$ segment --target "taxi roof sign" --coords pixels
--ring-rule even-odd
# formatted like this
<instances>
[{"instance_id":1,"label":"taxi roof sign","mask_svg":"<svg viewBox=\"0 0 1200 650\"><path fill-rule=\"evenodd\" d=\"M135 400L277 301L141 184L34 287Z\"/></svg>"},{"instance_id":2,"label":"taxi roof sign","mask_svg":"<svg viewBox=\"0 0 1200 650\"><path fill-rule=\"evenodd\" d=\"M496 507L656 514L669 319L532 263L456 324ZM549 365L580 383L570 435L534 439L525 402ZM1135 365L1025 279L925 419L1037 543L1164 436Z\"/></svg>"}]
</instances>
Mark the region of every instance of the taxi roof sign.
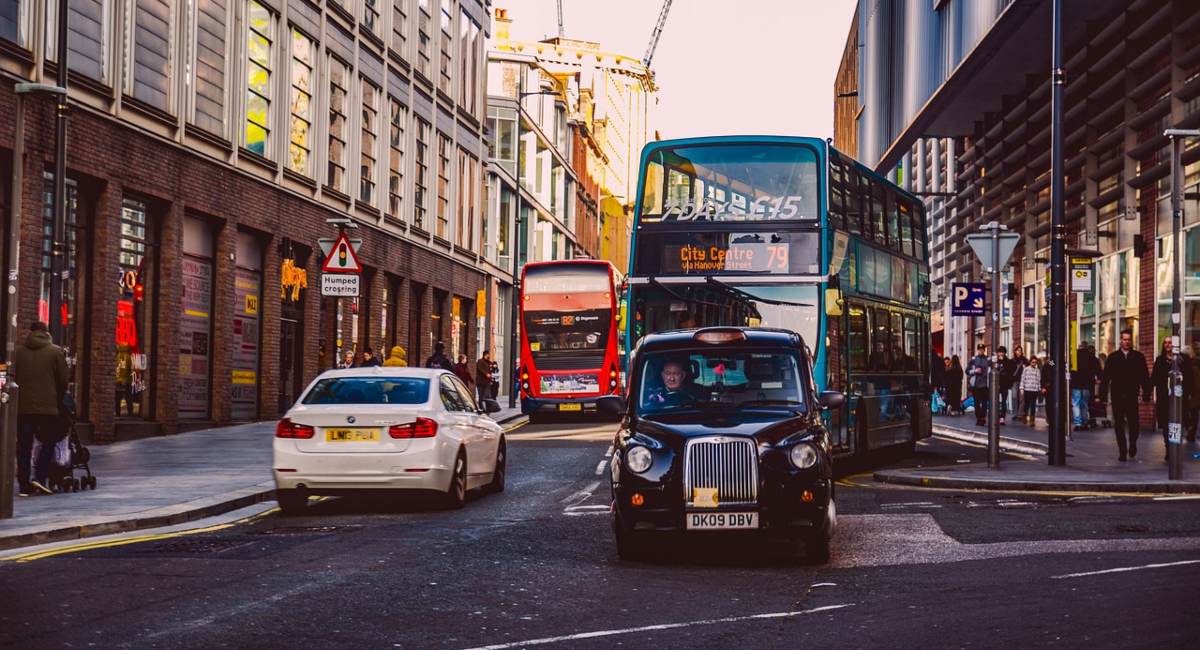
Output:
<instances>
[{"instance_id":1,"label":"taxi roof sign","mask_svg":"<svg viewBox=\"0 0 1200 650\"><path fill-rule=\"evenodd\" d=\"M341 231L321 266L323 271L333 273L362 273L362 267L354 247L346 233Z\"/></svg>"}]
</instances>

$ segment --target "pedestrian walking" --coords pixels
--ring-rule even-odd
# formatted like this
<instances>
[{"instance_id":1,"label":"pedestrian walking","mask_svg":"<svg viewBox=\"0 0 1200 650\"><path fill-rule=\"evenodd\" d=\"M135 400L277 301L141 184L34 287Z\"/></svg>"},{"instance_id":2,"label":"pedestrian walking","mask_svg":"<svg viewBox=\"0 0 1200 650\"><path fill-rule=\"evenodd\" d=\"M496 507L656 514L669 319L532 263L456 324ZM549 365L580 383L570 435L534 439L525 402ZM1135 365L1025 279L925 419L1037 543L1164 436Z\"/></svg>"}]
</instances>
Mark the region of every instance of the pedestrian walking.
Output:
<instances>
[{"instance_id":1,"label":"pedestrian walking","mask_svg":"<svg viewBox=\"0 0 1200 650\"><path fill-rule=\"evenodd\" d=\"M1096 380L1101 371L1099 362L1086 345L1080 345L1076 352L1076 365L1070 376L1070 385L1072 397L1072 413L1074 430L1079 431L1087 428L1092 418L1090 411L1091 400Z\"/></svg>"},{"instance_id":2,"label":"pedestrian walking","mask_svg":"<svg viewBox=\"0 0 1200 650\"><path fill-rule=\"evenodd\" d=\"M441 341L436 341L434 353L426 360L425 367L430 368L438 368L453 371L453 363L445 353L445 344Z\"/></svg>"},{"instance_id":3,"label":"pedestrian walking","mask_svg":"<svg viewBox=\"0 0 1200 650\"><path fill-rule=\"evenodd\" d=\"M1150 385L1153 389L1155 398L1155 421L1163 437L1165 451L1168 437L1170 395L1168 381L1173 359L1173 346L1172 339L1168 337L1163 341L1162 352L1155 360L1150 378ZM1185 360L1181 360L1181 367L1183 375L1182 387L1182 395L1185 414L1191 398L1192 370ZM1149 390L1145 398L1149 401Z\"/></svg>"},{"instance_id":4,"label":"pedestrian walking","mask_svg":"<svg viewBox=\"0 0 1200 650\"><path fill-rule=\"evenodd\" d=\"M1200 369L1197 365L1200 361L1200 357L1197 353L1197 344L1193 343L1193 354L1184 356L1185 361L1191 369L1191 395L1193 399L1189 400L1186 421L1186 436L1188 441L1194 442L1196 438L1197 427L1200 422L1200 399L1196 399L1200 394Z\"/></svg>"},{"instance_id":5,"label":"pedestrian walking","mask_svg":"<svg viewBox=\"0 0 1200 650\"><path fill-rule=\"evenodd\" d=\"M387 367L407 367L407 359L405 350L401 345L396 345L391 348L388 358L383 361L382 366Z\"/></svg>"},{"instance_id":6,"label":"pedestrian walking","mask_svg":"<svg viewBox=\"0 0 1200 650\"><path fill-rule=\"evenodd\" d=\"M477 361L475 368L475 384L481 404L484 399L493 399L492 392L492 380L491 373L492 363L490 357L490 351L485 350Z\"/></svg>"},{"instance_id":7,"label":"pedestrian walking","mask_svg":"<svg viewBox=\"0 0 1200 650\"><path fill-rule=\"evenodd\" d=\"M359 367L376 367L381 366L381 362L374 354L373 350L369 347L365 347L363 351L362 360Z\"/></svg>"},{"instance_id":8,"label":"pedestrian walking","mask_svg":"<svg viewBox=\"0 0 1200 650\"><path fill-rule=\"evenodd\" d=\"M17 409L18 441L17 453L19 494L29 496L35 491L47 494L53 493L47 485L48 474L55 447L67 434L63 411L68 384L68 371L65 354L61 348L53 343L45 322L33 322L25 340L14 352L16 371L15 380L20 387ZM37 459L31 458L34 438L42 444Z\"/></svg>"},{"instance_id":9,"label":"pedestrian walking","mask_svg":"<svg viewBox=\"0 0 1200 650\"><path fill-rule=\"evenodd\" d=\"M1109 400L1113 413L1114 428L1119 452L1119 461L1126 461L1128 457L1136 457L1139 432L1138 409L1137 399L1139 391L1143 391L1146 401L1150 399L1146 358L1132 347L1132 330L1126 329L1120 333L1120 348L1109 355L1104 368L1102 392L1109 395Z\"/></svg>"},{"instance_id":10,"label":"pedestrian walking","mask_svg":"<svg viewBox=\"0 0 1200 650\"><path fill-rule=\"evenodd\" d=\"M986 344L978 344L977 353L970 361L967 368L968 381L970 385L972 397L974 402L976 425L985 425L989 407L989 384L988 369L990 364L986 352Z\"/></svg>"},{"instance_id":11,"label":"pedestrian walking","mask_svg":"<svg viewBox=\"0 0 1200 650\"><path fill-rule=\"evenodd\" d=\"M1015 360L1007 357L1007 348L1000 345L997 349L997 358L998 404L996 405L999 424L1004 426L1008 408L1008 398L1014 384L1017 365Z\"/></svg>"},{"instance_id":12,"label":"pedestrian walking","mask_svg":"<svg viewBox=\"0 0 1200 650\"><path fill-rule=\"evenodd\" d=\"M930 375L929 379L932 392L942 393L941 397L944 397L944 390L946 370L947 365L934 350L929 358L933 361L930 364Z\"/></svg>"},{"instance_id":13,"label":"pedestrian walking","mask_svg":"<svg viewBox=\"0 0 1200 650\"><path fill-rule=\"evenodd\" d=\"M1012 359L1012 369L1010 377L1012 412L1017 414L1021 413L1021 399L1023 391L1021 387L1021 383L1024 370L1030 364L1030 360L1024 356L1023 346L1017 345L1014 349Z\"/></svg>"},{"instance_id":14,"label":"pedestrian walking","mask_svg":"<svg viewBox=\"0 0 1200 650\"><path fill-rule=\"evenodd\" d=\"M1028 365L1023 368L1019 387L1023 394L1022 401L1024 419L1030 427L1035 425L1037 404L1042 392L1042 384L1040 362L1035 355L1029 359Z\"/></svg>"},{"instance_id":15,"label":"pedestrian walking","mask_svg":"<svg viewBox=\"0 0 1200 650\"><path fill-rule=\"evenodd\" d=\"M491 386L491 399L497 399L500 382L500 372L498 363L495 361L491 361L490 373L492 381Z\"/></svg>"},{"instance_id":16,"label":"pedestrian walking","mask_svg":"<svg viewBox=\"0 0 1200 650\"><path fill-rule=\"evenodd\" d=\"M963 396L964 370L957 355L953 355L948 361L949 366L946 375L946 385L947 393L946 400L949 408L956 414L961 415L963 411Z\"/></svg>"},{"instance_id":17,"label":"pedestrian walking","mask_svg":"<svg viewBox=\"0 0 1200 650\"><path fill-rule=\"evenodd\" d=\"M457 377L461 380L472 393L475 393L472 389L475 383L470 369L467 362L468 358L466 354L460 354L456 363L452 366L452 370Z\"/></svg>"}]
</instances>

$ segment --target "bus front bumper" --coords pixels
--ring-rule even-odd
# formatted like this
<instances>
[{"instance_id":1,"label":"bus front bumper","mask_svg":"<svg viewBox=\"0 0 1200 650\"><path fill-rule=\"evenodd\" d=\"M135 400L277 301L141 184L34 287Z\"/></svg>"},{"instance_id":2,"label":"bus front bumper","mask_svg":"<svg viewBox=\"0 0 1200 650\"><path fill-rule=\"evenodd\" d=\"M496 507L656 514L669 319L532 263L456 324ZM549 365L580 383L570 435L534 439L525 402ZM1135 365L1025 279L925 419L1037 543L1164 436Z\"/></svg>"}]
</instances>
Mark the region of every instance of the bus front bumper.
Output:
<instances>
[{"instance_id":1,"label":"bus front bumper","mask_svg":"<svg viewBox=\"0 0 1200 650\"><path fill-rule=\"evenodd\" d=\"M564 413L581 412L595 412L599 410L598 403L602 398L609 397L609 395L596 394L592 396L563 398L521 397L521 410L523 415L530 415L536 413L545 413L560 412Z\"/></svg>"}]
</instances>

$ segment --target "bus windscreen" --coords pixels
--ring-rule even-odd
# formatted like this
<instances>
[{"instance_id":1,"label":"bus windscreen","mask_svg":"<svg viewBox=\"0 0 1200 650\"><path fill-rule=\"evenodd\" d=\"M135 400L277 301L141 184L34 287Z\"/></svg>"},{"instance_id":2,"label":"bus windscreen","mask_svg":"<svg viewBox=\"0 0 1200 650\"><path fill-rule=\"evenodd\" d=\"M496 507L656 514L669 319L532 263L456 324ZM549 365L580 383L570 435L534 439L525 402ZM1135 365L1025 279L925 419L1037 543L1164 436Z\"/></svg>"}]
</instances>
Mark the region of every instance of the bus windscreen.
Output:
<instances>
[{"instance_id":1,"label":"bus windscreen","mask_svg":"<svg viewBox=\"0 0 1200 650\"><path fill-rule=\"evenodd\" d=\"M818 198L820 169L816 150L804 144L758 143L712 143L660 148L651 153L643 172L641 222L704 221L724 222L771 221L817 221L820 215Z\"/></svg>"}]
</instances>

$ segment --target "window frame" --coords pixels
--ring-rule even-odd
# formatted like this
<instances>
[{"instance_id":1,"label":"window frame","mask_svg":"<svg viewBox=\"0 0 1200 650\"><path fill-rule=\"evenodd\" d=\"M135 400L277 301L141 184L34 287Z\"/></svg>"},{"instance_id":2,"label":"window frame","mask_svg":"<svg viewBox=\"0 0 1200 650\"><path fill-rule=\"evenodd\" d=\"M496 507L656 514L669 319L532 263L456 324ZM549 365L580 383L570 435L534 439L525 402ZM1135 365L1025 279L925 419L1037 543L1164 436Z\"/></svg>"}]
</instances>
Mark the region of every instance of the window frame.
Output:
<instances>
[{"instance_id":1,"label":"window frame","mask_svg":"<svg viewBox=\"0 0 1200 650\"><path fill-rule=\"evenodd\" d=\"M395 97L389 95L389 138L388 179L388 201L386 211L388 215L398 220L403 220L406 138L408 134L407 123L409 109Z\"/></svg>"},{"instance_id":2,"label":"window frame","mask_svg":"<svg viewBox=\"0 0 1200 650\"><path fill-rule=\"evenodd\" d=\"M244 85L245 106L243 107L242 132L241 137L243 149L269 159L272 146L272 99L274 94L275 70L269 66L274 63L275 46L277 42L276 31L277 14L268 6L256 0L248 0L245 26L247 42L245 62L246 77ZM255 59L250 43L255 34L266 41L267 49L264 64ZM254 67L261 68L266 74L265 95L254 88L250 70ZM268 17L267 32L264 33L254 27L252 15L256 6ZM252 119L250 106L254 96L265 103L262 124ZM250 140L251 125L263 130L262 151L256 151Z\"/></svg>"},{"instance_id":3,"label":"window frame","mask_svg":"<svg viewBox=\"0 0 1200 650\"><path fill-rule=\"evenodd\" d=\"M360 74L360 105L362 113L360 125L360 135L359 202L372 206L376 205L377 189L379 126L379 116L380 112L379 99L383 91L364 76ZM368 89L370 93L371 102L368 104Z\"/></svg>"},{"instance_id":4,"label":"window frame","mask_svg":"<svg viewBox=\"0 0 1200 650\"><path fill-rule=\"evenodd\" d=\"M314 115L314 93L316 75L315 56L317 49L316 41L310 38L296 27L291 26L290 56L291 64L289 79L290 90L289 101L289 146L287 160L287 166L291 171L309 177L313 176L312 154L313 150L312 144ZM299 40L306 42L308 49L308 61L301 60L296 54L296 45ZM307 69L307 90L297 85L296 75L298 69ZM297 100L300 95L307 95L307 115L297 113ZM296 141L297 123L305 124L304 135L306 145ZM303 162L297 166L297 151L303 151Z\"/></svg>"},{"instance_id":5,"label":"window frame","mask_svg":"<svg viewBox=\"0 0 1200 650\"><path fill-rule=\"evenodd\" d=\"M348 162L348 133L349 121L348 108L350 96L349 78L352 73L350 65L344 62L331 52L328 57L328 97L327 114L328 124L327 137L325 186L342 194L346 192L346 173ZM338 94L334 90L341 90L340 107L334 103ZM335 157L335 142L340 144L340 155ZM342 71L342 81L339 86L336 70ZM335 168L341 174L334 174Z\"/></svg>"}]
</instances>

